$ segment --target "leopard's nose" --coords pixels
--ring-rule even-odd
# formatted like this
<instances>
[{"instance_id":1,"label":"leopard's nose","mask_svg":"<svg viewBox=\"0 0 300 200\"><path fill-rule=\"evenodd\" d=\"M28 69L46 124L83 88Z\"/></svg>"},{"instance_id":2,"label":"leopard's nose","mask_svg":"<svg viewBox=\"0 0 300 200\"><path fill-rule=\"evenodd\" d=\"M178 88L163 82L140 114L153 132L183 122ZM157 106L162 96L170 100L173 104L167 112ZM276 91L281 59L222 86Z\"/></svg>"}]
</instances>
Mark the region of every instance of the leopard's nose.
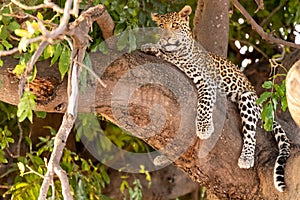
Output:
<instances>
[{"instance_id":1,"label":"leopard's nose","mask_svg":"<svg viewBox=\"0 0 300 200\"><path fill-rule=\"evenodd\" d=\"M166 29L165 28L162 34L163 38L169 38L174 37L174 33L170 30Z\"/></svg>"}]
</instances>

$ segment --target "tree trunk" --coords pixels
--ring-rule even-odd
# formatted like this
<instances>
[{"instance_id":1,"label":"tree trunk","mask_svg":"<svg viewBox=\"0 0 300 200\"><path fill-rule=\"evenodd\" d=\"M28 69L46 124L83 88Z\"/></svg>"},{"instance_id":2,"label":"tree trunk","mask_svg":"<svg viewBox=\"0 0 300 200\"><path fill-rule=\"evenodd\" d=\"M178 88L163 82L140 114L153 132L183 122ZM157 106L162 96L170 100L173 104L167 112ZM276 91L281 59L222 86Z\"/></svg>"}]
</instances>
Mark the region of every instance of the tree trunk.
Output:
<instances>
[{"instance_id":1,"label":"tree trunk","mask_svg":"<svg viewBox=\"0 0 300 200\"><path fill-rule=\"evenodd\" d=\"M208 140L200 141L195 134L195 127L196 105L194 101L196 90L191 89L191 93L180 86L191 85L188 79L175 67L152 56L137 52L117 56L115 60L112 52L109 56L96 53L91 55L94 70L98 73L106 84L106 88L91 83L87 84L84 95L80 96L79 112L89 112L95 109L97 113L103 114L123 128L130 131L134 135L140 137L155 149L161 149L163 153L171 157L180 153L174 163L194 180L208 187L208 190L223 199L300 199L298 188L300 173L298 169L300 162L299 154L295 154L296 150L292 149L292 155L287 164L286 173L286 179L288 191L282 194L276 191L273 185L273 167L278 151L273 136L259 127L257 131L257 143L255 165L254 169L244 170L238 168L237 161L242 147L241 132L241 123L237 108L233 103L220 102L222 107L226 103L228 108L226 113L220 113L221 109L216 109L217 116L224 116L224 126L220 123L215 125L215 132L221 135L215 134ZM58 72L56 67L49 67L49 62L37 62L38 71L37 82L41 80L41 84L35 83L34 87L37 92L39 87L51 85L52 95L45 95L38 98L39 102L35 109L50 112L64 112L67 101L66 96L66 80L62 81L52 78ZM4 58L4 65L0 70L0 79L2 83L0 100L16 105L18 101L18 79L9 72L7 68L12 68L17 61L10 58ZM300 143L297 134L299 130L289 116L279 120L290 138L295 145ZM164 75L160 70L159 73L151 69L166 70ZM159 77L162 82L157 81L155 77ZM126 91L127 87L133 90ZM185 97L184 102L180 97ZM155 67L150 63L156 63ZM217 122L221 122L217 117Z\"/></svg>"},{"instance_id":2,"label":"tree trunk","mask_svg":"<svg viewBox=\"0 0 300 200\"><path fill-rule=\"evenodd\" d=\"M198 0L197 8L196 8L194 20L194 27L193 31L195 39L201 43L206 50L214 53L223 57L227 57L227 53L229 32L229 12L230 0Z\"/></svg>"}]
</instances>

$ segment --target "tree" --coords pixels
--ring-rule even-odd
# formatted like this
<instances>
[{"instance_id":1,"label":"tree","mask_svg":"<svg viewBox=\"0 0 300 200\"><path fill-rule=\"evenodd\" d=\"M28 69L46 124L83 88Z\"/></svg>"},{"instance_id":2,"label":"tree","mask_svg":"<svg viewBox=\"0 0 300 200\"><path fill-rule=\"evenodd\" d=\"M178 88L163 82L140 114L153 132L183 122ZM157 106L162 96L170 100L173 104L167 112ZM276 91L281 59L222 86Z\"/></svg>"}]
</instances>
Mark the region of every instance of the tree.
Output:
<instances>
[{"instance_id":1,"label":"tree","mask_svg":"<svg viewBox=\"0 0 300 200\"><path fill-rule=\"evenodd\" d=\"M76 95L72 96L76 90L78 73L77 68L87 69L88 59L82 64L86 48L98 48L110 55L114 53L102 45L101 40L95 40L89 47L87 33L92 21L97 21L102 31L103 38L109 37L113 31L110 27L106 32L105 28L112 24L112 20L106 21L102 17L110 18L103 6L94 7L83 13L66 29L71 12L76 18L78 5L74 2L73 11L71 7L72 1L66 1L64 11L57 9L54 4L47 2L40 7L27 7L16 1L11 2L26 10L30 10L34 8L49 7L63 16L58 27L47 23L45 14L41 12L27 13L29 17L34 19L35 23L28 23L27 27L33 27L33 33L27 32L15 23L12 17L19 17L11 15L7 6L2 9L3 13L2 17L9 17L2 27L2 45L9 51L1 51L1 56L22 50L30 43L35 50L32 56L24 56L24 61L17 65L18 60L8 57L3 58L4 63L0 71L1 82L5 92L1 92L0 99L6 102L19 106L19 119L32 118L32 112L27 105L31 105L34 98L28 90L32 91L36 96L35 109L50 112L66 112L62 125L55 138L55 147L49 160L46 174L40 195L46 195L54 173L58 176L62 183L62 192L64 197L70 199L72 195L69 186L68 179L59 164L60 158L70 130L73 126L76 115ZM287 174L289 189L287 193L281 194L268 192L273 189L272 172L276 149L270 135L259 129L257 135L258 144L256 166L255 170L239 170L236 163L241 147L241 143L239 118L235 106L228 104L227 115L224 126L217 129L223 130L222 136L207 157L201 158L197 157L200 149L212 147L206 145L205 141L193 140L191 144L189 133L194 133L193 126L194 112L187 113L183 116L189 123L189 128L180 133L179 140L180 144L187 144L188 148L175 162L177 166L187 173L190 177L206 186L213 193L222 198L278 198L287 199L298 194L296 188L298 181L293 179L297 172L298 155L292 156L287 167ZM180 122L180 109L173 94L163 88L147 85L135 92L128 108L132 118L137 124L145 125L150 121L148 111L156 104L162 104L164 108L171 115L166 115L166 127L159 133L155 135L148 135L145 141L156 149L163 149L175 136L177 126ZM170 65L140 52L134 52L130 54L123 54L110 65L99 81L99 87L87 84L85 89L87 94L95 94L95 111L104 115L118 124L120 119L128 119L121 106L114 111L111 103L112 93L122 75L138 66L151 62L163 64L175 73L176 69ZM278 35L284 39L292 41L293 33L289 30L297 20L290 20L292 15L298 17L299 13L291 5L297 1L283 1L271 12L273 5L265 2L265 9L254 14L255 3L243 2L247 7L247 11L236 1L232 1L234 5L263 38L269 41L286 45L286 49L290 50L289 46L300 48L292 42L288 43L282 39L278 39ZM253 61L262 57L270 57L281 50L276 46L271 46L263 41L251 30L250 26L240 22L241 14L233 9L230 43L228 56L232 58L235 41L246 44L248 51L246 55ZM143 4L147 8L137 11L131 8L139 7L135 1L127 1L127 9L122 10L124 2L114 3L107 3L106 7L110 9L110 15L115 19L116 25L114 29L115 33L123 32L127 28L138 27L137 16L144 25L150 23L145 14L150 6ZM112 45L125 48L128 44L130 49L135 43L135 38L130 33L119 36L118 41L112 41ZM49 68L49 62L45 61L37 62L37 77L33 66L42 53L45 58L53 56L52 61L59 58L58 66ZM64 34L71 36L72 41L67 39L73 48L71 54L65 44L48 45L54 40L61 39ZM98 52L90 55L90 61L94 64L107 62L107 56ZM8 33L13 30L15 35L20 37L19 48L13 48L13 43L8 42L9 34L5 35L3 29ZM90 98L94 103L94 97L89 98L85 96L83 100L79 99L80 108L90 108L91 102L85 101ZM25 73L19 72L20 81L11 81L17 80L16 76L6 69L18 65L14 72L23 69ZM205 14L207 0L198 2L198 15L201 11L200 6ZM137 80L126 79L121 86L126 87L135 84ZM291 133L295 130L290 119L284 129ZM122 120L121 127L131 130L131 122ZM152 72L145 70L143 76L137 76L142 80L150 76ZM168 11L168 6L158 8L160 4L152 3L154 10L164 9ZM155 124L149 124L146 134L157 128ZM70 70L68 76L73 78L60 80L56 78L66 74ZM285 20L280 24L277 19L284 14L288 14ZM31 76L36 77L31 84L26 84ZM257 21L262 21L259 27L251 16L255 16ZM20 86L22 97L20 101L17 92ZM250 56L251 45L255 50L255 54ZM266 34L264 30L269 31L274 31L274 35ZM96 38L100 36L94 32L90 34ZM137 106L136 102L144 102L143 106ZM34 45L37 39L42 42L38 45ZM297 144L296 139L290 134L291 139ZM118 112L118 118L114 118L114 112ZM153 115L155 121L161 115ZM133 135L142 136L133 130ZM242 56L235 60L246 60ZM259 8L263 9L263 4L259 3ZM274 94L269 102L273 103L272 98L277 96ZM71 63L67 58L72 55ZM107 87L101 86L102 80ZM261 20L270 15L266 21ZM54 46L56 51L50 56L53 50ZM170 78L166 77L168 82L172 82ZM70 107L72 101L75 107ZM31 37L39 34L43 36ZM222 49L226 49L223 42ZM196 14L195 21L199 18ZM242 52L242 47L237 50ZM212 44L209 40L206 44ZM47 30L48 25L52 28Z\"/></svg>"}]
</instances>

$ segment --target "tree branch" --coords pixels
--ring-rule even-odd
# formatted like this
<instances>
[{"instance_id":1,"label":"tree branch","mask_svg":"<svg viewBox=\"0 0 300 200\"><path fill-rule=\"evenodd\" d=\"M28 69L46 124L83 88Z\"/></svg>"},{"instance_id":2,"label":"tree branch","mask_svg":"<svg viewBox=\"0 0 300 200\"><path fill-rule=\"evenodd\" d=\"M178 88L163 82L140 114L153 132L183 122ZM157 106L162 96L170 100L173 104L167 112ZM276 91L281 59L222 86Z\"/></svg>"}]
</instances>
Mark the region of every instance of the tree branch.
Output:
<instances>
[{"instance_id":1,"label":"tree branch","mask_svg":"<svg viewBox=\"0 0 300 200\"><path fill-rule=\"evenodd\" d=\"M72 37L73 39L71 59L71 65L69 74L68 85L68 107L59 130L55 138L54 144L54 148L49 161L46 174L41 187L40 190L39 200L43 200L46 199L50 183L52 184L54 172L58 176L61 182L62 186L62 192L64 199L72 200L73 198L70 190L68 178L64 170L59 165L68 136L74 124L75 120L77 116L78 100L78 93L79 82L78 82L81 70L80 65L77 63L82 63L88 43L89 38L88 33L93 21L97 20L98 18L105 9L103 6L97 6L90 9L82 13L80 17L71 25L68 32Z\"/></svg>"},{"instance_id":2,"label":"tree branch","mask_svg":"<svg viewBox=\"0 0 300 200\"><path fill-rule=\"evenodd\" d=\"M263 39L272 44L278 44L278 45L282 44L282 45L295 48L300 49L300 45L280 39L274 37L270 34L266 33L261 26L256 23L255 21L242 5L237 1L239 0L232 0L233 5L237 8L246 19L251 25L252 27L262 38Z\"/></svg>"}]
</instances>

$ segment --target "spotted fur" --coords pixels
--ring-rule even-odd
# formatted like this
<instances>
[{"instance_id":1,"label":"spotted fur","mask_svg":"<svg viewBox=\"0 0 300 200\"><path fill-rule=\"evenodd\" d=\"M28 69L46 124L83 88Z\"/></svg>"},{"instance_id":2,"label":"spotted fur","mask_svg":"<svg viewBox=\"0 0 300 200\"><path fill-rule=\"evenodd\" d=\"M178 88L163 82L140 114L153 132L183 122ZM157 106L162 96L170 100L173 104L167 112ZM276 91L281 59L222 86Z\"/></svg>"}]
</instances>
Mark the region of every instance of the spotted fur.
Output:
<instances>
[{"instance_id":1,"label":"spotted fur","mask_svg":"<svg viewBox=\"0 0 300 200\"><path fill-rule=\"evenodd\" d=\"M181 11L164 14L152 14L152 18L162 30L161 36L157 44L146 44L141 47L143 51L154 55L174 64L190 78L196 86L198 93L198 99L196 125L197 136L201 139L207 139L214 132L214 128L212 118L212 112L213 106L216 100L216 89L221 89L230 100L237 103L242 121L243 145L241 154L238 160L238 167L247 169L253 167L256 141L255 137L257 121L260 119L261 107L256 104L257 96L254 88L243 73L233 64L229 61L219 56L213 54L206 51L193 40L189 24L189 16L192 11L190 6L185 6ZM278 123L274 122L272 131L278 144L279 152L274 169L274 184L277 190L281 192L287 187L284 181L284 168L287 160L290 154L290 146L289 141L284 131Z\"/></svg>"}]
</instances>

